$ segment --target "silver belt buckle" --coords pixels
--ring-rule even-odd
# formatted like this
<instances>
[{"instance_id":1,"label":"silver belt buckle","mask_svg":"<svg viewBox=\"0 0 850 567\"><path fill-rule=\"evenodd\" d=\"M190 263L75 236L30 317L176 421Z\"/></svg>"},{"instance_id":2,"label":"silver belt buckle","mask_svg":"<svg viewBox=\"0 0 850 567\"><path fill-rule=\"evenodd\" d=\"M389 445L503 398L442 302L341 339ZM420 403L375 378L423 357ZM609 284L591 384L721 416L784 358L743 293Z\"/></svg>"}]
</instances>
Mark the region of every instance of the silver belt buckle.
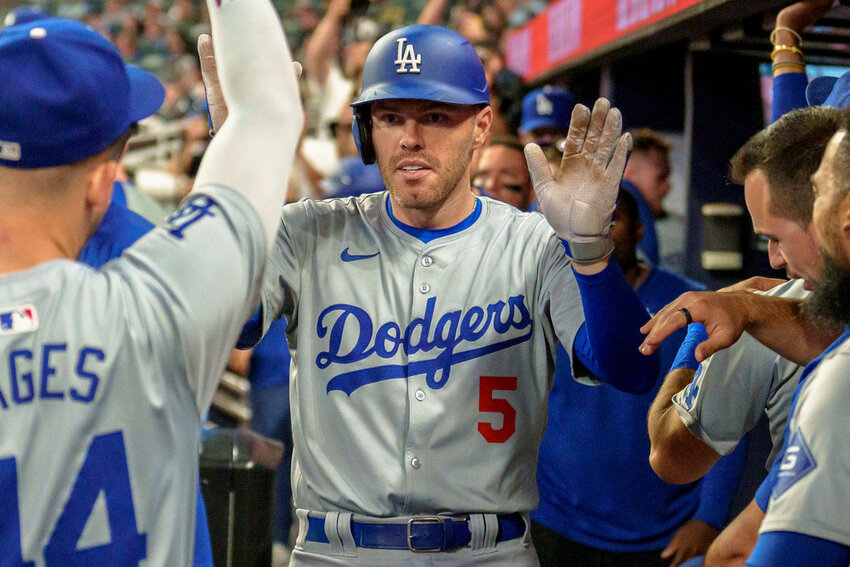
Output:
<instances>
[{"instance_id":1,"label":"silver belt buckle","mask_svg":"<svg viewBox=\"0 0 850 567\"><path fill-rule=\"evenodd\" d=\"M407 544L409 551L416 553L422 553L439 552L445 550L445 543L446 539L445 534L445 522L443 518L436 516L417 516L409 519L407 523ZM412 544L412 527L416 524L443 524L444 534L442 547L432 548L414 548Z\"/></svg>"}]
</instances>

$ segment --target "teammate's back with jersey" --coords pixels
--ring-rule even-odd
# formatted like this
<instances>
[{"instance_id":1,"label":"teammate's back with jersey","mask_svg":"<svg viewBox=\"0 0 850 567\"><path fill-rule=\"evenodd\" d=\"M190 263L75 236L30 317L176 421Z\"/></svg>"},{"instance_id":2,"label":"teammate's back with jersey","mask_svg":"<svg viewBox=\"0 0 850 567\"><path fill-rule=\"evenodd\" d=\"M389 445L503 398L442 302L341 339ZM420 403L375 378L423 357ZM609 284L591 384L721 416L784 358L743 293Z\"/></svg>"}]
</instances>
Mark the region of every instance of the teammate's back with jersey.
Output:
<instances>
[{"instance_id":1,"label":"teammate's back with jersey","mask_svg":"<svg viewBox=\"0 0 850 567\"><path fill-rule=\"evenodd\" d=\"M236 12L227 0L209 7L217 40L221 80L236 114L211 145L193 193L169 221L140 240L120 258L95 271L73 260L108 206L115 169L133 124L158 110L163 98L162 86L151 74L123 64L119 52L95 31L79 23L56 18L8 27L0 33L0 74L15 78L0 89L0 252L0 565L189 565L192 561L199 425L237 333L254 308L271 234L278 223L273 205L282 199L280 179L288 176L301 121L295 77L278 20L266 0L249 0ZM236 146L256 147L283 133L284 140L273 166L257 167L267 156L235 156L237 164L227 163ZM238 37L246 21L253 21L251 38ZM254 61L261 46L271 61Z\"/></svg>"}]
</instances>

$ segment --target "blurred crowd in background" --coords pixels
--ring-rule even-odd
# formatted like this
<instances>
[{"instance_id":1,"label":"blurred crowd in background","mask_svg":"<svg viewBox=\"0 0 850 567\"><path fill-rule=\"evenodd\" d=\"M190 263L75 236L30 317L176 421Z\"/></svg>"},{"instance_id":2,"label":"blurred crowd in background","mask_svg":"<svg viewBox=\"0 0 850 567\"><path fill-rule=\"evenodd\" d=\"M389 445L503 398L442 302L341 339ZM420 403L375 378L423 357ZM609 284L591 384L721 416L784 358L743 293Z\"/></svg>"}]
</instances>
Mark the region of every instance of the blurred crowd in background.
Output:
<instances>
[{"instance_id":1,"label":"blurred crowd in background","mask_svg":"<svg viewBox=\"0 0 850 567\"><path fill-rule=\"evenodd\" d=\"M506 30L522 25L548 5L545 0L372 0L274 0L296 59L303 63L302 92L307 120L296 174L291 182L290 200L306 197L320 198L362 188L345 186L363 175L365 188L377 180L374 174L339 160L357 155L349 134L352 114L346 105L358 94L363 63L373 42L392 28L414 23L448 25L474 43L485 65L497 119L493 129L493 136L517 136L523 96L528 90L519 76L506 69L501 46ZM175 203L189 190L193 176L209 137L204 88L195 47L198 35L209 32L209 22L204 3L197 0L73 0L60 2L53 0L17 8L80 20L98 30L115 44L126 61L155 73L166 87L166 100L156 117L143 125L142 135L130 148L130 159L125 163L132 178L137 168L156 173L136 180L140 189L169 204ZM152 159L133 159L133 148L158 144L161 150L144 153Z\"/></svg>"}]
</instances>

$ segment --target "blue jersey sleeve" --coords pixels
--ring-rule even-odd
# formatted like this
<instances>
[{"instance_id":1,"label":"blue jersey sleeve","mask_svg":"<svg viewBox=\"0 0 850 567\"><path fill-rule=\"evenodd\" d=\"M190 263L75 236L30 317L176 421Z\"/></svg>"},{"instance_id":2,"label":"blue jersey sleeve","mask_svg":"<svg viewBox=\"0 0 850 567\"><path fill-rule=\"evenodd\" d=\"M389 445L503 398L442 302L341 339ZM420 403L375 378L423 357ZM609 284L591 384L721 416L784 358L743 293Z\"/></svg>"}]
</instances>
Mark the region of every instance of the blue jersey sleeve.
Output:
<instances>
[{"instance_id":1,"label":"blue jersey sleeve","mask_svg":"<svg viewBox=\"0 0 850 567\"><path fill-rule=\"evenodd\" d=\"M260 306L243 327L237 342L236 347L245 350L252 348L258 344L262 338L263 334L263 316L262 309Z\"/></svg>"},{"instance_id":2,"label":"blue jersey sleeve","mask_svg":"<svg viewBox=\"0 0 850 567\"><path fill-rule=\"evenodd\" d=\"M746 567L811 567L815 565L819 567L847 567L850 562L850 546L845 545L820 538L799 533L780 531L778 532L767 532L760 535L752 554L746 563Z\"/></svg>"},{"instance_id":3,"label":"blue jersey sleeve","mask_svg":"<svg viewBox=\"0 0 850 567\"><path fill-rule=\"evenodd\" d=\"M638 329L650 318L647 311L622 273L613 257L604 270L591 276L575 273L580 291L586 321L579 330L574 343L574 351L579 361L599 379L622 391L639 394L646 393L651 390L658 376L659 360L657 353L647 357L637 350L644 337Z\"/></svg>"},{"instance_id":4,"label":"blue jersey sleeve","mask_svg":"<svg viewBox=\"0 0 850 567\"><path fill-rule=\"evenodd\" d=\"M733 452L721 458L704 477L701 482L699 505L693 519L700 520L719 529L724 526L728 518L730 506L745 464L749 437L745 436L737 446Z\"/></svg>"},{"instance_id":5,"label":"blue jersey sleeve","mask_svg":"<svg viewBox=\"0 0 850 567\"><path fill-rule=\"evenodd\" d=\"M779 467L784 453L784 448L783 452L775 459L767 476L762 482L758 488L754 497L759 508L764 512L766 512L777 476Z\"/></svg>"},{"instance_id":6,"label":"blue jersey sleeve","mask_svg":"<svg viewBox=\"0 0 850 567\"><path fill-rule=\"evenodd\" d=\"M248 377L253 388L263 388L288 384L290 362L291 358L285 333L287 324L285 319L278 319L271 324L267 333L257 345L254 350L251 359L250 369Z\"/></svg>"},{"instance_id":7,"label":"blue jersey sleeve","mask_svg":"<svg viewBox=\"0 0 850 567\"><path fill-rule=\"evenodd\" d=\"M783 115L793 110L807 106L807 102L805 96L806 87L808 83L808 79L806 73L784 73L773 78L773 95L771 113L771 123L775 122Z\"/></svg>"},{"instance_id":8,"label":"blue jersey sleeve","mask_svg":"<svg viewBox=\"0 0 850 567\"><path fill-rule=\"evenodd\" d=\"M112 201L103 218L93 234L85 244L78 257L78 261L97 269L109 261L120 256L123 251L152 229L154 225L143 217L114 201Z\"/></svg>"}]
</instances>

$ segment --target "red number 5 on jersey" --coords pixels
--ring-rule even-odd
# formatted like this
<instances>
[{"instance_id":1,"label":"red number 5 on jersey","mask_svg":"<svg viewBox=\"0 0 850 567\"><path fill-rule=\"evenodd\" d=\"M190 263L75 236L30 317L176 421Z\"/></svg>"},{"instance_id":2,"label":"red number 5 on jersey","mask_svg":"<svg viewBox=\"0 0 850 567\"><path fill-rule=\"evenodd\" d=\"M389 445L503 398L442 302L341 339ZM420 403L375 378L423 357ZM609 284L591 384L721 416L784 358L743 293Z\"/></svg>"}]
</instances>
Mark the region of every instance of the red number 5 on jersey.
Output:
<instances>
[{"instance_id":1,"label":"red number 5 on jersey","mask_svg":"<svg viewBox=\"0 0 850 567\"><path fill-rule=\"evenodd\" d=\"M479 392L479 412L485 412L498 413L502 415L502 427L496 430L490 422L478 422L478 430L488 443L503 443L512 436L516 429L516 411L505 398L494 398L494 391L515 391L517 387L517 377L487 376L481 376Z\"/></svg>"}]
</instances>

